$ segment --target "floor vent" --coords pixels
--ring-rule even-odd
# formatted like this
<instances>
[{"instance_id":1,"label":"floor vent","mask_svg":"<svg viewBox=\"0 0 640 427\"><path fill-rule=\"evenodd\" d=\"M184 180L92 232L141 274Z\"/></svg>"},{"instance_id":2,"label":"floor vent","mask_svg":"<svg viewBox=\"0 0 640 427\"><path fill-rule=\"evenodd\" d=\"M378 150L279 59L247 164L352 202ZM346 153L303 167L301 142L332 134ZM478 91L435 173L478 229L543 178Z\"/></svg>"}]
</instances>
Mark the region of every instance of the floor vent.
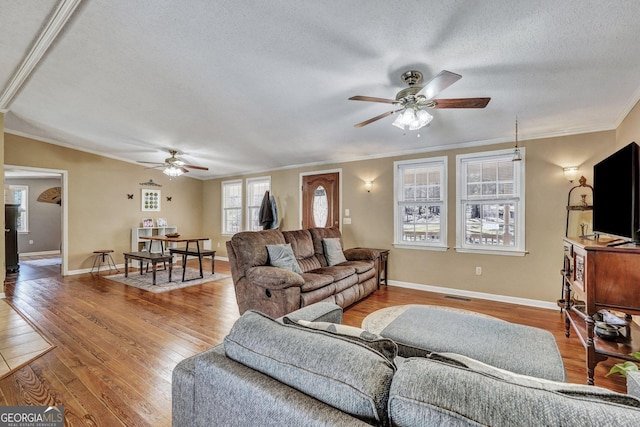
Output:
<instances>
[{"instance_id":1,"label":"floor vent","mask_svg":"<svg viewBox=\"0 0 640 427\"><path fill-rule=\"evenodd\" d=\"M449 295L445 295L444 298L452 299L457 300L468 302L472 301L470 300L472 299L458 296Z\"/></svg>"}]
</instances>

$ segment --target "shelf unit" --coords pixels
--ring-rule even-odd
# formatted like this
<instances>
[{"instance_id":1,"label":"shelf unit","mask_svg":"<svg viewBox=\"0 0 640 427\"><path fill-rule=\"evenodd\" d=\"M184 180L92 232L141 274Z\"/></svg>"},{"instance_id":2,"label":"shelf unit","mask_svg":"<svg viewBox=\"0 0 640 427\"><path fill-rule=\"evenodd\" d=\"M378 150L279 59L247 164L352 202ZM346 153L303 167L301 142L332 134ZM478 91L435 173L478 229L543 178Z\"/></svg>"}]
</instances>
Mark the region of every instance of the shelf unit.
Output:
<instances>
[{"instance_id":1,"label":"shelf unit","mask_svg":"<svg viewBox=\"0 0 640 427\"><path fill-rule=\"evenodd\" d=\"M177 233L177 226L168 226L164 227L133 227L131 233L131 252L138 252L144 250L151 252L161 253L160 241L152 241L141 239L139 237L152 236L163 236L169 233ZM165 252L171 247L176 247L176 243L171 243L169 247L165 248Z\"/></svg>"},{"instance_id":2,"label":"shelf unit","mask_svg":"<svg viewBox=\"0 0 640 427\"><path fill-rule=\"evenodd\" d=\"M585 348L587 363L587 384L593 385L595 368L598 363L610 357L632 361L636 361L629 353L640 351L640 326L633 322L631 315L640 315L640 293L636 290L640 279L640 250L633 243L612 247L607 245L613 241L602 239L572 238L564 238L564 267L562 271L564 287L564 296L558 303L565 313L565 335L569 338L572 327ZM628 325L621 330L621 336L612 341L602 339L595 334L593 316L600 309L614 310L623 313Z\"/></svg>"}]
</instances>

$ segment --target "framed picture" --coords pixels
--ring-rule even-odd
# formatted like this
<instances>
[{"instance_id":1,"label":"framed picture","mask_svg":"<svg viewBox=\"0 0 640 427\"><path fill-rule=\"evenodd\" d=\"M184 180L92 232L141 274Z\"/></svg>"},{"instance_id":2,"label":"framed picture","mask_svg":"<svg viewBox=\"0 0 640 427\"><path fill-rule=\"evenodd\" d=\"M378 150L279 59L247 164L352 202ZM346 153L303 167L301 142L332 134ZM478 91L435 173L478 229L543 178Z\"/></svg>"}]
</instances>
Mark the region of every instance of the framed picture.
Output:
<instances>
[{"instance_id":1,"label":"framed picture","mask_svg":"<svg viewBox=\"0 0 640 427\"><path fill-rule=\"evenodd\" d=\"M145 228L152 228L153 226L153 219L151 218L143 218L142 221L142 226Z\"/></svg>"},{"instance_id":2,"label":"framed picture","mask_svg":"<svg viewBox=\"0 0 640 427\"><path fill-rule=\"evenodd\" d=\"M141 189L141 211L161 211L161 202L161 191L159 190Z\"/></svg>"},{"instance_id":3,"label":"framed picture","mask_svg":"<svg viewBox=\"0 0 640 427\"><path fill-rule=\"evenodd\" d=\"M158 228L159 227L167 227L167 222L166 218L157 218L156 223Z\"/></svg>"}]
</instances>

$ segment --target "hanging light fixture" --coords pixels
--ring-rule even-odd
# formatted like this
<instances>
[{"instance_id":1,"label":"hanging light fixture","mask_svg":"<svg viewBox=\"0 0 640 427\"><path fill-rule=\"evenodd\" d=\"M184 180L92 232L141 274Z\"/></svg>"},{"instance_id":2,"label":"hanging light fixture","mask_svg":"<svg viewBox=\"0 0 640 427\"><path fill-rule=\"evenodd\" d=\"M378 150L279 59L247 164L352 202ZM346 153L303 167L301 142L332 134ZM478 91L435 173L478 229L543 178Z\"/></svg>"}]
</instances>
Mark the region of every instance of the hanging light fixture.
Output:
<instances>
[{"instance_id":1,"label":"hanging light fixture","mask_svg":"<svg viewBox=\"0 0 640 427\"><path fill-rule=\"evenodd\" d=\"M392 124L397 127L403 130L417 130L427 125L432 121L433 117L432 115L415 103L404 108L398 115L396 119Z\"/></svg>"},{"instance_id":2,"label":"hanging light fixture","mask_svg":"<svg viewBox=\"0 0 640 427\"><path fill-rule=\"evenodd\" d=\"M512 161L520 161L522 160L522 156L520 150L518 146L518 122L517 117L516 115L515 130L515 146Z\"/></svg>"},{"instance_id":3,"label":"hanging light fixture","mask_svg":"<svg viewBox=\"0 0 640 427\"><path fill-rule=\"evenodd\" d=\"M173 164L169 165L164 168L163 173L169 176L170 177L176 177L180 176L186 172L188 171L184 168Z\"/></svg>"}]
</instances>

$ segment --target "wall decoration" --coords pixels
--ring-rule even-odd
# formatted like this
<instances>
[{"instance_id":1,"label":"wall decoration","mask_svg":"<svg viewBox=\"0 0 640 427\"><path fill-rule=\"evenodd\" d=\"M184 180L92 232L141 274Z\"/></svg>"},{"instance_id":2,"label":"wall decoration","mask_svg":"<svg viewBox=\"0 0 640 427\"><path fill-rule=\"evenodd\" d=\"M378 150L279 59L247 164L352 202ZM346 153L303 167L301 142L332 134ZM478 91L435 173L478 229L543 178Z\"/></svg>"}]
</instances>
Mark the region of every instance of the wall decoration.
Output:
<instances>
[{"instance_id":1,"label":"wall decoration","mask_svg":"<svg viewBox=\"0 0 640 427\"><path fill-rule=\"evenodd\" d=\"M128 199L131 200L132 200L134 195L132 194L127 194Z\"/></svg>"},{"instance_id":2,"label":"wall decoration","mask_svg":"<svg viewBox=\"0 0 640 427\"><path fill-rule=\"evenodd\" d=\"M150 181L144 182L139 183L139 185L146 186L158 187L162 187L162 185L155 183L152 179L148 180Z\"/></svg>"},{"instance_id":3,"label":"wall decoration","mask_svg":"<svg viewBox=\"0 0 640 427\"><path fill-rule=\"evenodd\" d=\"M171 202L172 200L172 196L167 196L166 198L167 202Z\"/></svg>"},{"instance_id":4,"label":"wall decoration","mask_svg":"<svg viewBox=\"0 0 640 427\"><path fill-rule=\"evenodd\" d=\"M61 204L61 187L53 187L48 189L41 193L37 199L38 202Z\"/></svg>"},{"instance_id":5,"label":"wall decoration","mask_svg":"<svg viewBox=\"0 0 640 427\"><path fill-rule=\"evenodd\" d=\"M142 226L145 228L152 228L153 226L153 219L151 218L143 218L142 221Z\"/></svg>"},{"instance_id":6,"label":"wall decoration","mask_svg":"<svg viewBox=\"0 0 640 427\"><path fill-rule=\"evenodd\" d=\"M166 218L157 218L156 223L158 228L159 227L167 227L168 224Z\"/></svg>"},{"instance_id":7,"label":"wall decoration","mask_svg":"<svg viewBox=\"0 0 640 427\"><path fill-rule=\"evenodd\" d=\"M161 211L161 191L159 190L141 189L141 211Z\"/></svg>"}]
</instances>

